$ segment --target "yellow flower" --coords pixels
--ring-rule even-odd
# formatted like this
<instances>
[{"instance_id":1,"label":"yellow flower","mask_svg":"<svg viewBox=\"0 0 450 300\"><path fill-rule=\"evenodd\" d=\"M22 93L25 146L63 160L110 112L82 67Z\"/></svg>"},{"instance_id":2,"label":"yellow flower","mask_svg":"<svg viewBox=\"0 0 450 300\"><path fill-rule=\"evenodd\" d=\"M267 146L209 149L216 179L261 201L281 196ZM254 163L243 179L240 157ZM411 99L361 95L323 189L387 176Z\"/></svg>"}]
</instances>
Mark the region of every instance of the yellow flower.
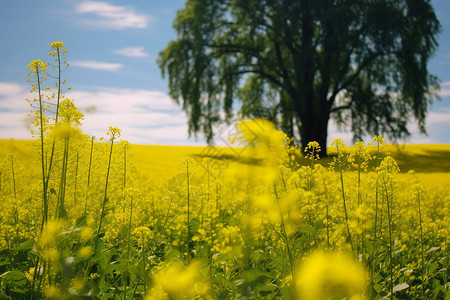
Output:
<instances>
[{"instance_id":1,"label":"yellow flower","mask_svg":"<svg viewBox=\"0 0 450 300\"><path fill-rule=\"evenodd\" d=\"M194 262L185 268L180 262L172 261L163 266L154 276L153 281L154 283L151 289L148 291L146 299L166 299L170 298L179 299L192 299L199 296L208 297L209 286L202 276L199 262Z\"/></svg>"},{"instance_id":2,"label":"yellow flower","mask_svg":"<svg viewBox=\"0 0 450 300\"><path fill-rule=\"evenodd\" d=\"M366 285L367 273L349 257L342 253L328 254L320 252L316 252L306 259L300 266L298 270L298 276L296 280L296 290L301 299L315 300L326 299L364 299L363 294Z\"/></svg>"},{"instance_id":3,"label":"yellow flower","mask_svg":"<svg viewBox=\"0 0 450 300\"><path fill-rule=\"evenodd\" d=\"M45 226L40 238L39 237L38 244L39 246L44 247L45 245L54 244L56 241L57 237L60 233L62 229L63 225L62 222L55 220L49 220Z\"/></svg>"},{"instance_id":4,"label":"yellow flower","mask_svg":"<svg viewBox=\"0 0 450 300\"><path fill-rule=\"evenodd\" d=\"M384 138L380 135L376 135L373 137L373 141L377 142L380 145L385 143L385 138Z\"/></svg>"},{"instance_id":5,"label":"yellow flower","mask_svg":"<svg viewBox=\"0 0 450 300\"><path fill-rule=\"evenodd\" d=\"M84 259L92 255L93 252L92 247L88 246L85 246L80 249L77 255L78 258L80 259Z\"/></svg>"},{"instance_id":6,"label":"yellow flower","mask_svg":"<svg viewBox=\"0 0 450 300\"><path fill-rule=\"evenodd\" d=\"M59 253L57 249L55 248L49 248L41 251L41 256L46 260L52 261L56 260L59 256Z\"/></svg>"},{"instance_id":7,"label":"yellow flower","mask_svg":"<svg viewBox=\"0 0 450 300\"><path fill-rule=\"evenodd\" d=\"M49 286L45 287L44 293L47 298L54 299L58 299L60 297L60 293L58 288L55 286Z\"/></svg>"},{"instance_id":8,"label":"yellow flower","mask_svg":"<svg viewBox=\"0 0 450 300\"><path fill-rule=\"evenodd\" d=\"M86 280L85 278L76 278L72 280L71 284L71 288L78 294L80 294L83 290L85 288Z\"/></svg>"},{"instance_id":9,"label":"yellow flower","mask_svg":"<svg viewBox=\"0 0 450 300\"><path fill-rule=\"evenodd\" d=\"M359 168L365 170L367 170L369 160L372 159L367 147L364 144L364 142L356 142L354 146L350 148L350 154L348 160L354 167Z\"/></svg>"},{"instance_id":10,"label":"yellow flower","mask_svg":"<svg viewBox=\"0 0 450 300\"><path fill-rule=\"evenodd\" d=\"M81 230L80 237L81 241L84 242L85 242L92 238L93 234L93 229L90 227L85 227Z\"/></svg>"},{"instance_id":11,"label":"yellow flower","mask_svg":"<svg viewBox=\"0 0 450 300\"><path fill-rule=\"evenodd\" d=\"M114 127L110 126L108 132L107 131L107 136L108 136L110 141L111 141L121 136L121 132L122 130L116 127Z\"/></svg>"},{"instance_id":12,"label":"yellow flower","mask_svg":"<svg viewBox=\"0 0 450 300\"><path fill-rule=\"evenodd\" d=\"M46 70L47 64L44 63L40 60L34 60L28 64L28 68L30 69L30 75L36 75L41 69L44 73Z\"/></svg>"},{"instance_id":13,"label":"yellow flower","mask_svg":"<svg viewBox=\"0 0 450 300\"><path fill-rule=\"evenodd\" d=\"M101 276L97 273L92 273L89 275L89 279L92 280L94 280L100 277Z\"/></svg>"},{"instance_id":14,"label":"yellow flower","mask_svg":"<svg viewBox=\"0 0 450 300\"><path fill-rule=\"evenodd\" d=\"M32 283L34 279L35 269L35 267L33 267L28 270L30 271L25 272L25 275L29 282Z\"/></svg>"},{"instance_id":15,"label":"yellow flower","mask_svg":"<svg viewBox=\"0 0 450 300\"><path fill-rule=\"evenodd\" d=\"M317 160L320 158L319 155L321 148L318 142L314 141L310 142L309 142L305 148L306 157L312 161Z\"/></svg>"},{"instance_id":16,"label":"yellow flower","mask_svg":"<svg viewBox=\"0 0 450 300\"><path fill-rule=\"evenodd\" d=\"M285 134L281 131L276 129L275 125L270 121L263 119L255 119L253 120L243 121L237 125L237 135L230 137L234 140L247 145L253 158L258 159L263 159L270 164L277 165L286 153L286 145L288 144L288 140Z\"/></svg>"},{"instance_id":17,"label":"yellow flower","mask_svg":"<svg viewBox=\"0 0 450 300\"><path fill-rule=\"evenodd\" d=\"M64 44L63 43L59 41L54 41L56 42L51 43L50 47L55 49L59 48L63 48L64 46Z\"/></svg>"},{"instance_id":18,"label":"yellow flower","mask_svg":"<svg viewBox=\"0 0 450 300\"><path fill-rule=\"evenodd\" d=\"M330 146L339 149L345 148L346 146L342 139L340 138L334 138L336 139L332 139L334 140L332 141Z\"/></svg>"},{"instance_id":19,"label":"yellow flower","mask_svg":"<svg viewBox=\"0 0 450 300\"><path fill-rule=\"evenodd\" d=\"M389 156L388 156L384 158L380 165L379 170L381 172L386 175L387 174L395 174L399 172L400 171L398 165L396 161L393 157Z\"/></svg>"}]
</instances>

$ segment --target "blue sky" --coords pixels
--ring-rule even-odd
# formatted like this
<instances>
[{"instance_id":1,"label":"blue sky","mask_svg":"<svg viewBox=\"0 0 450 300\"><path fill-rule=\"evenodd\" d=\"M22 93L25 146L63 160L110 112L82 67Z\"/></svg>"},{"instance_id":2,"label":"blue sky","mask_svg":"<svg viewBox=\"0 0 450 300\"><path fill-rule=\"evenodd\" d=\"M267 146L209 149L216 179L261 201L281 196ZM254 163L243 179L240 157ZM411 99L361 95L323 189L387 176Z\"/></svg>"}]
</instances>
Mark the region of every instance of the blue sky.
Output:
<instances>
[{"instance_id":1,"label":"blue sky","mask_svg":"<svg viewBox=\"0 0 450 300\"><path fill-rule=\"evenodd\" d=\"M29 107L24 99L30 97L29 85L26 81L28 73L27 64L34 59L48 60L49 45L54 41L62 41L68 50L69 69L63 74L72 90L67 96L75 99L77 106L85 115L83 132L103 137L109 126L115 126L123 129L123 137L132 143L176 145L205 145L204 138L188 139L185 113L167 97L167 80L162 78L156 62L158 54L176 35L172 25L177 10L184 6L184 0L83 1L79 0L17 0L2 2L0 13L0 35L1 39L0 56L1 63L0 82L0 138L31 139L28 116ZM409 143L450 143L450 17L450 0L431 0L443 28L439 38L440 47L429 64L430 71L441 79L441 101L434 104L429 111L427 126L428 136L420 135L416 124L412 121L409 128L412 133ZM350 144L352 133L339 131L330 123L329 140L339 136Z\"/></svg>"}]
</instances>

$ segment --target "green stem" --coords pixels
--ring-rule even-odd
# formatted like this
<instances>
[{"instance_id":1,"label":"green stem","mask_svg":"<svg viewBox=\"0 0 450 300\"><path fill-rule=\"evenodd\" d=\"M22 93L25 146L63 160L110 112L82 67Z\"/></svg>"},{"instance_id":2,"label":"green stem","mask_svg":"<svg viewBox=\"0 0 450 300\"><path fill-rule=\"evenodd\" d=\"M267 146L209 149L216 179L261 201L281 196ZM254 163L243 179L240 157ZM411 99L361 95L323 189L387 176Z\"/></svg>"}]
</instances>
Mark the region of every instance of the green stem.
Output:
<instances>
[{"instance_id":1,"label":"green stem","mask_svg":"<svg viewBox=\"0 0 450 300\"><path fill-rule=\"evenodd\" d=\"M39 73L39 67L36 66L37 82L39 98L39 108L40 130L41 153L42 184L43 182L43 206L44 210L42 227L41 228L41 233L44 226L48 220L48 205L47 192L46 171L46 167L44 151L44 127L43 118L44 120L43 113L43 102L41 92L41 83Z\"/></svg>"},{"instance_id":2,"label":"green stem","mask_svg":"<svg viewBox=\"0 0 450 300\"><path fill-rule=\"evenodd\" d=\"M187 261L188 265L190 261L190 233L189 229L190 225L190 191L189 172L189 164L190 163L186 162L186 166L187 182L187 235L186 239L187 247Z\"/></svg>"},{"instance_id":3,"label":"green stem","mask_svg":"<svg viewBox=\"0 0 450 300\"><path fill-rule=\"evenodd\" d=\"M57 213L57 218L66 218L67 216L67 212L65 208L65 195L66 185L67 173L68 165L69 149L70 137L66 135L65 139L63 157L63 163L61 173L59 190L58 197L58 201L56 213Z\"/></svg>"},{"instance_id":4,"label":"green stem","mask_svg":"<svg viewBox=\"0 0 450 300\"><path fill-rule=\"evenodd\" d=\"M392 199L390 198L394 195L393 194L389 194L388 189L386 182L384 182L385 191L386 195L386 199L388 218L389 243L389 262L390 282L389 280L390 294L392 298L393 296L393 259L392 254L393 250L392 235L392 203L390 203ZM392 183L390 183L391 185L391 193L392 191Z\"/></svg>"},{"instance_id":5,"label":"green stem","mask_svg":"<svg viewBox=\"0 0 450 300\"><path fill-rule=\"evenodd\" d=\"M362 203L361 194L361 162L359 162L358 165L358 172L357 191L357 203L358 209ZM363 242L363 240L364 236L362 232L359 236L357 243L357 255L361 254L360 253L360 251L362 255L362 259L364 259ZM358 216L357 220L358 228L359 228L361 221L359 215Z\"/></svg>"},{"instance_id":6,"label":"green stem","mask_svg":"<svg viewBox=\"0 0 450 300\"><path fill-rule=\"evenodd\" d=\"M90 154L88 171L87 186L86 191L85 206L84 213L86 213L87 212L88 198L90 182L91 174L92 158L93 154L94 136L93 137L92 135L91 140Z\"/></svg>"},{"instance_id":7,"label":"green stem","mask_svg":"<svg viewBox=\"0 0 450 300\"><path fill-rule=\"evenodd\" d=\"M74 203L77 203L77 187L78 179L79 163L79 151L77 151L76 160L75 179L74 188Z\"/></svg>"},{"instance_id":8,"label":"green stem","mask_svg":"<svg viewBox=\"0 0 450 300\"><path fill-rule=\"evenodd\" d=\"M58 122L59 116L59 110L61 95L61 62L59 48L57 48L58 73L58 83L57 100L55 117L55 121L54 126L56 126ZM55 149L56 140L53 137L52 147L48 166L47 175L45 179L44 189L46 190L44 192L46 196L48 192L49 183L53 164Z\"/></svg>"},{"instance_id":9,"label":"green stem","mask_svg":"<svg viewBox=\"0 0 450 300\"><path fill-rule=\"evenodd\" d=\"M327 185L325 179L324 173L322 171L322 178L324 187L325 195L326 214L326 225L327 243L327 251L331 250L330 249L330 244L329 225L329 213L328 192Z\"/></svg>"},{"instance_id":10,"label":"green stem","mask_svg":"<svg viewBox=\"0 0 450 300\"><path fill-rule=\"evenodd\" d=\"M11 154L11 166L12 174L13 184L14 198L17 198L16 187L15 173L14 164L14 158Z\"/></svg>"},{"instance_id":11,"label":"green stem","mask_svg":"<svg viewBox=\"0 0 450 300\"><path fill-rule=\"evenodd\" d=\"M337 148L337 153L338 159L337 157L338 166L340 174L340 179L342 196L344 209L345 217L346 221L346 225L349 241L349 242L351 246L352 253L354 254L353 244L349 227L349 220L347 210L345 192L344 187L343 170L342 172L341 160L340 155L339 148Z\"/></svg>"},{"instance_id":12,"label":"green stem","mask_svg":"<svg viewBox=\"0 0 450 300\"><path fill-rule=\"evenodd\" d=\"M293 290L294 298L296 297L296 291L295 287L296 279L296 274L295 270L294 259L291 247L290 246L290 241L286 231L285 223L281 209L281 207L279 201L278 193L276 188L276 184L274 182L273 187L275 196L277 203L277 207L280 215L281 225L282 234L284 241L286 245L286 252L287 250L290 265L290 269L292 278L292 282L295 283L292 286Z\"/></svg>"},{"instance_id":13,"label":"green stem","mask_svg":"<svg viewBox=\"0 0 450 300\"><path fill-rule=\"evenodd\" d=\"M379 188L379 184L378 180L379 180L378 176L379 170L378 170L380 162L380 145L378 142L377 147L377 154L376 158L377 162L376 167L376 174L375 201L375 209L374 226L373 253L372 261L371 266L371 281L372 291L373 289L374 282L375 266L374 261L375 261L377 254L377 230L378 212L378 208Z\"/></svg>"},{"instance_id":14,"label":"green stem","mask_svg":"<svg viewBox=\"0 0 450 300\"><path fill-rule=\"evenodd\" d=\"M131 195L130 210L130 214L128 228L128 234L127 253L125 270L123 278L123 292L124 290L123 299L125 300L127 296L127 277L129 272L128 271L128 265L130 256L131 248L131 232L132 224L133 204L133 198Z\"/></svg>"},{"instance_id":15,"label":"green stem","mask_svg":"<svg viewBox=\"0 0 450 300\"><path fill-rule=\"evenodd\" d=\"M420 195L420 191L418 188L417 192L417 196L419 215L419 223L420 233L421 253L421 266L422 270L421 274L422 286L422 293L424 298L425 298L425 294L424 277L425 272L424 259L424 250L423 235L422 216L421 208Z\"/></svg>"},{"instance_id":16,"label":"green stem","mask_svg":"<svg viewBox=\"0 0 450 300\"><path fill-rule=\"evenodd\" d=\"M102 222L104 218L105 210L107 199L107 194L109 177L111 165L112 153L113 153L114 137L112 137L111 140L111 145L110 149L108 165L107 170L105 185L104 196L101 213L100 217L99 224L97 232L97 241L98 241L100 234L102 223Z\"/></svg>"}]
</instances>

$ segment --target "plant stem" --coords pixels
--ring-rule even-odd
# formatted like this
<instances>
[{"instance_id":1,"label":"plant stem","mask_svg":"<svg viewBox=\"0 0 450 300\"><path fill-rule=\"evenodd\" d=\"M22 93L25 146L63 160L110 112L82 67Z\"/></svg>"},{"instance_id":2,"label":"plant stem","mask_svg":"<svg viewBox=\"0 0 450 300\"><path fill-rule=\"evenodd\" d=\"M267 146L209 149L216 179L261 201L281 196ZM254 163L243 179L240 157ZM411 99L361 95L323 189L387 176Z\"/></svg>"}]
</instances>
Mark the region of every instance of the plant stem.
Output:
<instances>
[{"instance_id":1,"label":"plant stem","mask_svg":"<svg viewBox=\"0 0 450 300\"><path fill-rule=\"evenodd\" d=\"M419 223L420 233L421 253L421 266L422 270L421 274L422 288L422 294L425 299L424 275L425 274L424 259L424 248L423 235L422 216L421 208L420 195L420 189L418 189L417 192L418 209L419 215Z\"/></svg>"},{"instance_id":2,"label":"plant stem","mask_svg":"<svg viewBox=\"0 0 450 300\"><path fill-rule=\"evenodd\" d=\"M355 254L354 252L351 235L349 227L349 221L346 204L346 200L344 186L343 173L341 164L341 160L339 148L337 148L337 153L338 159L337 157L338 166L340 174L340 179L342 196L344 209L345 217L346 221L346 225L349 241L353 255Z\"/></svg>"},{"instance_id":3,"label":"plant stem","mask_svg":"<svg viewBox=\"0 0 450 300\"><path fill-rule=\"evenodd\" d=\"M378 178L380 159L380 143L377 143L377 150L376 161L377 159L376 167L375 198L375 209L374 226L373 253L373 255L371 265L371 282L372 290L373 292L374 278L375 268L375 264L374 264L377 254L377 230L378 212L378 208L379 186L379 178Z\"/></svg>"},{"instance_id":4,"label":"plant stem","mask_svg":"<svg viewBox=\"0 0 450 300\"><path fill-rule=\"evenodd\" d=\"M130 209L130 214L128 228L128 234L127 253L125 271L123 277L123 289L124 293L123 298L124 300L126 299L127 291L127 282L128 270L128 266L131 249L131 231L132 225L133 205L133 198L131 194Z\"/></svg>"},{"instance_id":5,"label":"plant stem","mask_svg":"<svg viewBox=\"0 0 450 300\"><path fill-rule=\"evenodd\" d=\"M186 166L187 184L187 235L186 239L187 247L187 262L189 265L190 259L190 251L189 253L190 247L190 233L189 229L190 225L190 191L189 172L189 164L190 163L186 162Z\"/></svg>"},{"instance_id":6,"label":"plant stem","mask_svg":"<svg viewBox=\"0 0 450 300\"><path fill-rule=\"evenodd\" d=\"M277 202L277 206L280 216L281 224L281 228L284 241L286 245L286 252L287 250L290 265L290 269L293 283L295 283L292 286L293 290L294 298L296 297L296 291L295 287L296 279L296 274L295 270L294 259L291 247L290 246L290 241L286 231L285 223L282 212L276 187L276 185L274 182L273 186L275 197Z\"/></svg>"},{"instance_id":7,"label":"plant stem","mask_svg":"<svg viewBox=\"0 0 450 300\"><path fill-rule=\"evenodd\" d=\"M388 218L389 243L389 262L390 282L389 280L390 294L392 298L393 296L393 263L392 250L393 246L392 241L392 203L390 203L392 199L391 198L393 195L388 193L388 188L386 182L384 182L385 191L386 195L386 199ZM391 184L391 192L392 194L392 181Z\"/></svg>"},{"instance_id":8,"label":"plant stem","mask_svg":"<svg viewBox=\"0 0 450 300\"><path fill-rule=\"evenodd\" d=\"M327 243L327 251L330 251L330 244L329 225L329 210L328 195L328 191L326 183L325 178L324 172L322 172L322 178L324 187L325 195L326 214L326 225Z\"/></svg>"},{"instance_id":9,"label":"plant stem","mask_svg":"<svg viewBox=\"0 0 450 300\"><path fill-rule=\"evenodd\" d=\"M89 189L90 183L91 174L92 158L93 154L94 136L93 137L92 135L91 140L90 154L88 171L87 186L86 190L85 207L84 212L86 215L87 210L88 200Z\"/></svg>"},{"instance_id":10,"label":"plant stem","mask_svg":"<svg viewBox=\"0 0 450 300\"><path fill-rule=\"evenodd\" d=\"M102 205L102 208L100 217L99 224L97 232L97 240L99 239L102 222L104 218L105 210L107 199L108 182L109 178L110 171L111 165L112 154L113 152L114 138L111 138L111 143L107 171L105 184L104 197Z\"/></svg>"},{"instance_id":11,"label":"plant stem","mask_svg":"<svg viewBox=\"0 0 450 300\"><path fill-rule=\"evenodd\" d=\"M78 179L79 163L79 151L77 151L76 160L75 179L74 188L74 203L77 203L77 187Z\"/></svg>"},{"instance_id":12,"label":"plant stem","mask_svg":"<svg viewBox=\"0 0 450 300\"><path fill-rule=\"evenodd\" d=\"M69 149L70 137L66 135L64 142L64 148L61 174L60 181L58 196L57 213L57 218L66 218L67 216L67 212L65 208L65 195L66 185L67 173L68 165Z\"/></svg>"},{"instance_id":13,"label":"plant stem","mask_svg":"<svg viewBox=\"0 0 450 300\"><path fill-rule=\"evenodd\" d=\"M57 48L57 52L58 72L58 85L56 110L55 117L55 121L54 126L56 126L58 122L59 116L59 110L61 95L61 67L60 50L61 49ZM51 153L48 166L47 175L45 179L44 190L45 188L44 194L47 195L49 184L53 164L55 149L56 140L53 137Z\"/></svg>"},{"instance_id":14,"label":"plant stem","mask_svg":"<svg viewBox=\"0 0 450 300\"><path fill-rule=\"evenodd\" d=\"M41 92L41 82L39 72L39 67L36 66L37 82L39 98L39 108L40 130L41 153L41 166L42 172L43 194L43 206L44 210L42 227L41 228L41 233L44 226L48 220L48 205L47 192L46 171L46 167L44 151L44 131L43 102Z\"/></svg>"},{"instance_id":15,"label":"plant stem","mask_svg":"<svg viewBox=\"0 0 450 300\"><path fill-rule=\"evenodd\" d=\"M14 198L17 198L16 187L15 173L14 164L14 159L13 155L10 156L11 160L11 168L12 172L13 186Z\"/></svg>"}]
</instances>

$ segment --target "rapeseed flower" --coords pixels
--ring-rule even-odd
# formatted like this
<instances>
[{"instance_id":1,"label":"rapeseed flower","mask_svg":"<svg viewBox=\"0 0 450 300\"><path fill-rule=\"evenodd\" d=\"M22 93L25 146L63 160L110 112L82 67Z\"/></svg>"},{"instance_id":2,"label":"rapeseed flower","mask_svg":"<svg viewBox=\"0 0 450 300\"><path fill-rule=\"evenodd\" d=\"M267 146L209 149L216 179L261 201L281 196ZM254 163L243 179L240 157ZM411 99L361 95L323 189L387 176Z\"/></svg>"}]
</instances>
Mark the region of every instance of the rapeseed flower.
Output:
<instances>
[{"instance_id":1,"label":"rapeseed flower","mask_svg":"<svg viewBox=\"0 0 450 300\"><path fill-rule=\"evenodd\" d=\"M200 263L195 261L186 267L177 261L171 261L162 266L153 276L152 279L153 283L145 298L146 300L169 299L192 299L197 297L201 297L204 299L213 299L209 297L209 285L202 275Z\"/></svg>"},{"instance_id":2,"label":"rapeseed flower","mask_svg":"<svg viewBox=\"0 0 450 300\"><path fill-rule=\"evenodd\" d=\"M326 299L365 299L364 293L366 285L367 275L361 266L355 263L352 258L343 253L333 253L315 252L305 259L298 267L298 278L295 284L299 299L317 300Z\"/></svg>"}]
</instances>

